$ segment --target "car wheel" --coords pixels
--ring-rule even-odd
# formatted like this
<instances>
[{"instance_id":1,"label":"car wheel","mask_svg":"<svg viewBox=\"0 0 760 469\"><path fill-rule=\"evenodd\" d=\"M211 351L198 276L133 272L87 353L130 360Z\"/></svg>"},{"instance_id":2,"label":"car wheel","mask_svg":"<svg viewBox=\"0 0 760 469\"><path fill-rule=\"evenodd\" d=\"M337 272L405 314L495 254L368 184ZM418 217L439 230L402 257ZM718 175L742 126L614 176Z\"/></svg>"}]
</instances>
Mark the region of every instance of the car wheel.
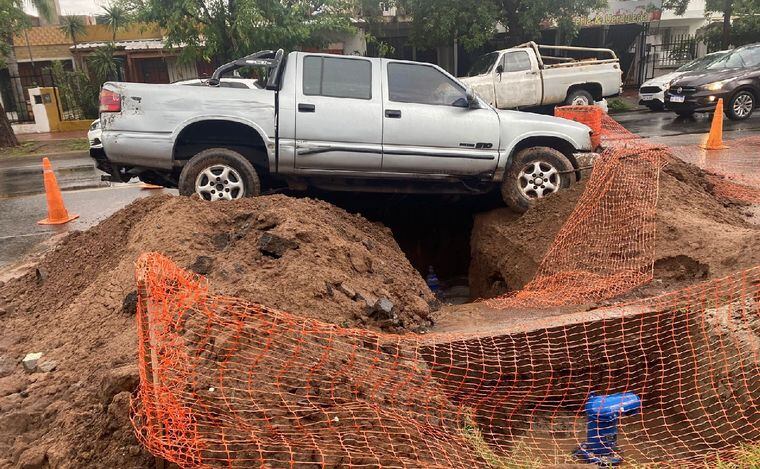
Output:
<instances>
[{"instance_id":1,"label":"car wheel","mask_svg":"<svg viewBox=\"0 0 760 469\"><path fill-rule=\"evenodd\" d=\"M568 187L574 179L572 163L562 153L554 149L546 147L535 147L520 151L515 157L510 168L507 172L501 186L502 197L506 205L518 213L522 213L528 210L535 201L546 197Z\"/></svg>"},{"instance_id":2,"label":"car wheel","mask_svg":"<svg viewBox=\"0 0 760 469\"><path fill-rule=\"evenodd\" d=\"M728 107L725 112L728 118L732 120L747 120L752 114L755 107L755 97L753 93L747 90L743 90L735 94L728 103Z\"/></svg>"},{"instance_id":3,"label":"car wheel","mask_svg":"<svg viewBox=\"0 0 760 469\"><path fill-rule=\"evenodd\" d=\"M569 93L565 101L565 105L576 106L588 106L593 105L595 101L591 93L585 90L581 89L577 89Z\"/></svg>"},{"instance_id":4,"label":"car wheel","mask_svg":"<svg viewBox=\"0 0 760 469\"><path fill-rule=\"evenodd\" d=\"M245 197L259 196L261 189L259 177L253 165L240 154L234 151L224 148L213 148L199 152L184 167L180 175L178 187L181 195L188 196L196 193L203 199L208 201L225 200L235 200Z\"/></svg>"}]
</instances>

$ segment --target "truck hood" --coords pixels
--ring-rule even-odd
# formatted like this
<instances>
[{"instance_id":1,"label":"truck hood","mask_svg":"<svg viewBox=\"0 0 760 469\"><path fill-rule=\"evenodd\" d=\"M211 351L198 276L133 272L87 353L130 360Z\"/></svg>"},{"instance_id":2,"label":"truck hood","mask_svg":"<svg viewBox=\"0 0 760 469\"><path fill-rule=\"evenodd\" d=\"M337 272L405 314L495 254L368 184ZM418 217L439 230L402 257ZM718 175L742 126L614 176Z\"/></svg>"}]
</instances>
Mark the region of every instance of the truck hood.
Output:
<instances>
[{"instance_id":1,"label":"truck hood","mask_svg":"<svg viewBox=\"0 0 760 469\"><path fill-rule=\"evenodd\" d=\"M653 78L643 83L641 87L658 87L662 89L667 89L670 83L675 80L681 77L685 72L672 72L667 74Z\"/></svg>"},{"instance_id":2,"label":"truck hood","mask_svg":"<svg viewBox=\"0 0 760 469\"><path fill-rule=\"evenodd\" d=\"M503 110L497 110L500 117L502 127L505 132L510 133L519 138L520 135L533 136L549 136L561 138L570 142L580 151L592 151L591 134L591 128L580 123L562 118L519 111ZM515 135L515 130L528 129Z\"/></svg>"}]
</instances>

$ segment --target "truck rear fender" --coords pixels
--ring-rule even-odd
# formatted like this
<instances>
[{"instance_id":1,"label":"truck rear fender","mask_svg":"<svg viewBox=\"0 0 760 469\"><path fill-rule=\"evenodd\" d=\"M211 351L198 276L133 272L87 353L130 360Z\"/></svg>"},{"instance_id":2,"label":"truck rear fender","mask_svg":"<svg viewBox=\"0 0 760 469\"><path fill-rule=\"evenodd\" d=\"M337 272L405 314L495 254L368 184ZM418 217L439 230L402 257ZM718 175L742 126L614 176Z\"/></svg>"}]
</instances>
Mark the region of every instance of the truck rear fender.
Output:
<instances>
[{"instance_id":1,"label":"truck rear fender","mask_svg":"<svg viewBox=\"0 0 760 469\"><path fill-rule=\"evenodd\" d=\"M603 89L601 83L590 82L586 82L588 83L575 84L569 87L567 93L566 98L570 96L575 90L581 89L589 92L593 97L595 101L601 101L603 98Z\"/></svg>"},{"instance_id":2,"label":"truck rear fender","mask_svg":"<svg viewBox=\"0 0 760 469\"><path fill-rule=\"evenodd\" d=\"M227 117L203 117L186 122L179 126L174 136L173 160L176 166L181 166L196 154L206 149L219 147L228 148L238 152L244 156L256 167L265 172L269 172L271 149L275 143L269 139L261 128L253 122L242 119Z\"/></svg>"}]
</instances>

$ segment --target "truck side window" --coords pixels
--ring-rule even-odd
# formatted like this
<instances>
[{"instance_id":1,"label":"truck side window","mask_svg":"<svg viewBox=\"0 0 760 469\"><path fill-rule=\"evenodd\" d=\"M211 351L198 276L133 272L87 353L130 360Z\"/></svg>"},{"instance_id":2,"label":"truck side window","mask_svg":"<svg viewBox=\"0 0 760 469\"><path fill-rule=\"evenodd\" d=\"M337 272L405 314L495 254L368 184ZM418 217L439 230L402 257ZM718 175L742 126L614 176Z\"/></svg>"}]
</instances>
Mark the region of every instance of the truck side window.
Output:
<instances>
[{"instance_id":1,"label":"truck side window","mask_svg":"<svg viewBox=\"0 0 760 469\"><path fill-rule=\"evenodd\" d=\"M313 56L306 56L303 62L303 94L306 95L342 98L371 99L372 73L371 62L367 60Z\"/></svg>"},{"instance_id":2,"label":"truck side window","mask_svg":"<svg viewBox=\"0 0 760 469\"><path fill-rule=\"evenodd\" d=\"M391 101L399 102L449 106L466 97L465 90L455 82L432 66L402 63L389 63L388 70L389 97Z\"/></svg>"},{"instance_id":3,"label":"truck side window","mask_svg":"<svg viewBox=\"0 0 760 469\"><path fill-rule=\"evenodd\" d=\"M511 52L504 55L503 62L504 71L509 72L530 71L532 67L528 53L523 51Z\"/></svg>"}]
</instances>

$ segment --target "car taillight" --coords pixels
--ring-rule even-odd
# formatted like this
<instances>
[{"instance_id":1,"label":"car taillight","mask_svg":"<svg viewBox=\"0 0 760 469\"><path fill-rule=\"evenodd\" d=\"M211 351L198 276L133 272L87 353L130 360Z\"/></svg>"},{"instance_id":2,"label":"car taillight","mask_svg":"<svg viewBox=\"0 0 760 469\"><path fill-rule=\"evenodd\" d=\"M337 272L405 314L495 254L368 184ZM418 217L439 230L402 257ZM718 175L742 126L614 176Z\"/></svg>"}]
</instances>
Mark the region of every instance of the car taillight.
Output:
<instances>
[{"instance_id":1,"label":"car taillight","mask_svg":"<svg viewBox=\"0 0 760 469\"><path fill-rule=\"evenodd\" d=\"M100 103L99 112L121 112L121 97L119 93L106 89L102 89L100 95Z\"/></svg>"}]
</instances>

